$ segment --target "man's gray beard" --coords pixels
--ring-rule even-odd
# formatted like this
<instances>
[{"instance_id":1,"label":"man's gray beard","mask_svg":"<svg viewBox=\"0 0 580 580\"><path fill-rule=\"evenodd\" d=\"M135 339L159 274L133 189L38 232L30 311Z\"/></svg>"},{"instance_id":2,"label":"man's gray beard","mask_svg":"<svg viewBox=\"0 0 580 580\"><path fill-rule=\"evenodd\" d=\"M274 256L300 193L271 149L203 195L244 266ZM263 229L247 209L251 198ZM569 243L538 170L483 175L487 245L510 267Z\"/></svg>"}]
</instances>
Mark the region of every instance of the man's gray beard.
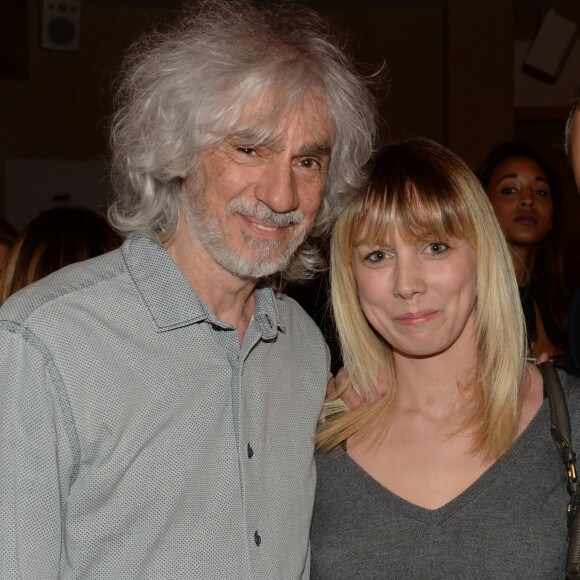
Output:
<instances>
[{"instance_id":1,"label":"man's gray beard","mask_svg":"<svg viewBox=\"0 0 580 580\"><path fill-rule=\"evenodd\" d=\"M205 204L202 196L195 196L195 199L186 198L182 206L188 227L193 235L199 239L208 252L217 263L227 271L241 278L258 279L269 276L286 268L295 252L307 236L309 230L306 230L291 240L284 253L272 260L267 260L270 253L281 245L281 241L258 240L244 234L244 239L248 247L254 249L254 259L244 258L236 253L234 249L228 246L224 233L217 223L210 223L204 218ZM255 208L254 213L263 216L267 213L273 216L284 216L284 220L298 220L303 218L295 211L290 217L283 214L274 214L268 210L259 211ZM236 214L237 209L231 207L228 211L228 216Z\"/></svg>"}]
</instances>

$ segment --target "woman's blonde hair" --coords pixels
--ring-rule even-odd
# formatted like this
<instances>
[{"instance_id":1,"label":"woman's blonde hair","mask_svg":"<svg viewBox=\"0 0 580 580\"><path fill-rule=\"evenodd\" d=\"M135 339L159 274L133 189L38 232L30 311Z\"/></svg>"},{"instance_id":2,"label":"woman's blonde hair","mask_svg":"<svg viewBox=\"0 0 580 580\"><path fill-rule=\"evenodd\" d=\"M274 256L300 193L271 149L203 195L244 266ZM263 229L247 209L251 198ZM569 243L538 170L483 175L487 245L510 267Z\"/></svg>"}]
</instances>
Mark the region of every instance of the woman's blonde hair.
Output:
<instances>
[{"instance_id":1,"label":"woman's blonde hair","mask_svg":"<svg viewBox=\"0 0 580 580\"><path fill-rule=\"evenodd\" d=\"M389 390L380 403L348 412L338 399L326 404L326 418L317 438L318 447L331 449L394 408L397 397L397 376L390 346L370 325L362 312L352 267L353 249L359 244L372 245L390 240L396 230L405 240L444 241L453 237L467 241L475 251L477 259L476 314L477 366L475 372L476 388L471 412L463 427L474 433L473 451L496 457L507 450L514 439L520 415L526 344L524 322L511 256L489 200L474 174L455 154L433 141L425 138L412 138L390 144L376 158L370 180L364 191L350 201L335 224L331 245L331 289L333 309L345 366L353 386L364 401L374 389L379 372L388 381Z\"/></svg>"}]
</instances>

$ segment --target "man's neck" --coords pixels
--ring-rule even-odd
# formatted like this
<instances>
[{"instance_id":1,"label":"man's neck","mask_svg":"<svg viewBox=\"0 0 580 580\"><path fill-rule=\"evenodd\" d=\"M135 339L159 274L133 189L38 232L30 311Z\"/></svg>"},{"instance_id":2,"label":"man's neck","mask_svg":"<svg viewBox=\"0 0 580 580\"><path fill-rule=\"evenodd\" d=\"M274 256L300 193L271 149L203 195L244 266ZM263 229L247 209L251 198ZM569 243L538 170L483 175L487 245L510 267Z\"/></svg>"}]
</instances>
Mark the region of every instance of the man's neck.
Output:
<instances>
[{"instance_id":1,"label":"man's neck","mask_svg":"<svg viewBox=\"0 0 580 580\"><path fill-rule=\"evenodd\" d=\"M177 234L165 245L168 253L189 283L206 305L218 319L234 326L237 330L241 344L254 312L255 304L254 292L257 281L241 278L226 270L216 262L203 245L190 231L186 226L185 221L181 218Z\"/></svg>"}]
</instances>

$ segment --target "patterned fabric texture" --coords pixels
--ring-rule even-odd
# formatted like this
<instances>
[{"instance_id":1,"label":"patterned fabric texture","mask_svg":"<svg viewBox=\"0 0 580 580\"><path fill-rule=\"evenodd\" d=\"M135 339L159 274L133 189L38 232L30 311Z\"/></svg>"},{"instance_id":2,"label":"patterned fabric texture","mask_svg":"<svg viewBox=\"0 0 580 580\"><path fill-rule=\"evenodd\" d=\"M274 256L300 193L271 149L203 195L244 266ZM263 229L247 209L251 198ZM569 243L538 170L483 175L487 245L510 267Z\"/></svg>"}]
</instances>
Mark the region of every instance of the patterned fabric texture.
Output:
<instances>
[{"instance_id":1,"label":"patterned fabric texture","mask_svg":"<svg viewBox=\"0 0 580 580\"><path fill-rule=\"evenodd\" d=\"M313 437L328 378L329 353L315 324L294 301L267 288L256 289L256 311L240 348L236 330L216 319L191 288L162 246L144 236L127 240L120 250L64 269L12 296L0 311L0 579L228 579L248 578L269 580L309 578L309 531L315 484Z\"/></svg>"}]
</instances>

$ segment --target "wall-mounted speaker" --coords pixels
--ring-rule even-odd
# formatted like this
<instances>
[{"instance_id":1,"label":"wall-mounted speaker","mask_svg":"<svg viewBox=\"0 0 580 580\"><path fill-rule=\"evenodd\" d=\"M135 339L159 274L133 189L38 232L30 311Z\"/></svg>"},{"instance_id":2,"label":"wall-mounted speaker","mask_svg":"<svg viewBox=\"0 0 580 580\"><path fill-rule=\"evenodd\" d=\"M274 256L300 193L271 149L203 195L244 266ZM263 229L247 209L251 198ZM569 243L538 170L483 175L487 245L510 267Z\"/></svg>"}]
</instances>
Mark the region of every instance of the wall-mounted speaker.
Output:
<instances>
[{"instance_id":1,"label":"wall-mounted speaker","mask_svg":"<svg viewBox=\"0 0 580 580\"><path fill-rule=\"evenodd\" d=\"M43 0L42 30L41 37L41 44L42 48L64 51L79 51L80 23L80 16L81 0Z\"/></svg>"}]
</instances>

